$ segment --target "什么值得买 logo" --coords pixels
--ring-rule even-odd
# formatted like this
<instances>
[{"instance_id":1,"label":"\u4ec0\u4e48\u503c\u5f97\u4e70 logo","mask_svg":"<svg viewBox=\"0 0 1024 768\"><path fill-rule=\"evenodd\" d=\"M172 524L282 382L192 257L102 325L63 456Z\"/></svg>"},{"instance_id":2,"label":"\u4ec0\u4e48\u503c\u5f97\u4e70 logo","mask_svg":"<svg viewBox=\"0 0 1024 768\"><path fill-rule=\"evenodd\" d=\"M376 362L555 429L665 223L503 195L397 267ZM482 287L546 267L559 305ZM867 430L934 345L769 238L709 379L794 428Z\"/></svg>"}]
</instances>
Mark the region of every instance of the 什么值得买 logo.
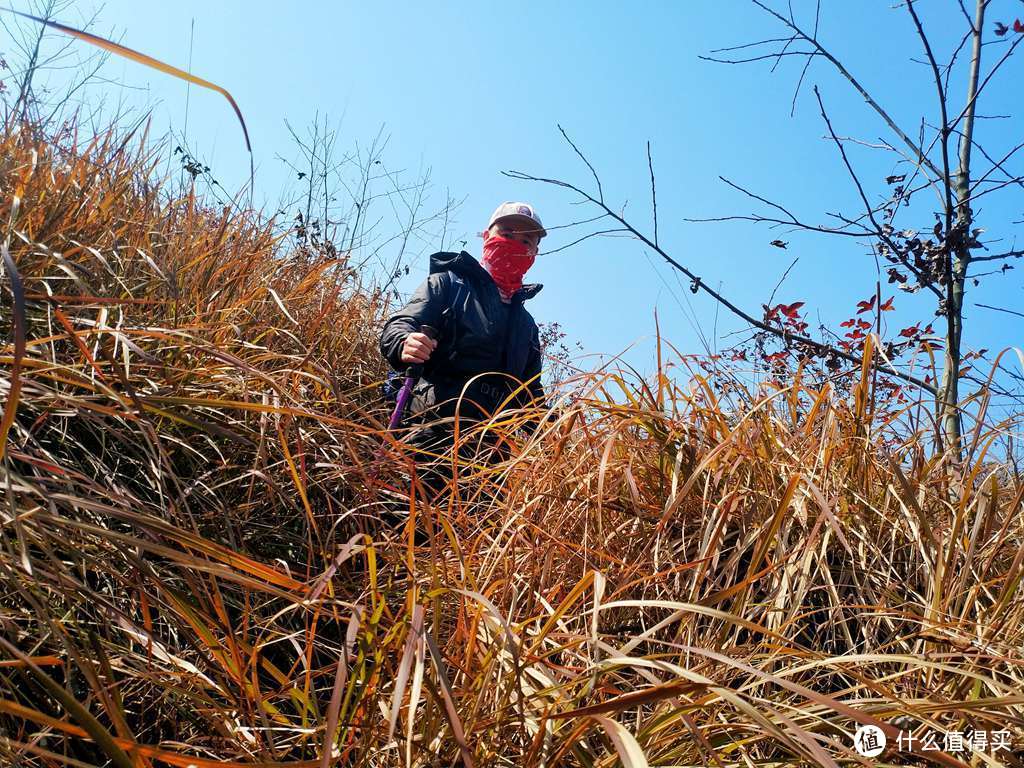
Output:
<instances>
[{"instance_id":1,"label":"\u4ec0\u4e48\u503c\u5f97\u4e70 logo","mask_svg":"<svg viewBox=\"0 0 1024 768\"><path fill-rule=\"evenodd\" d=\"M884 731L879 727L871 724L859 726L854 736L854 745L856 750L861 756L872 757L879 755L884 750L886 743L886 737Z\"/></svg>"}]
</instances>

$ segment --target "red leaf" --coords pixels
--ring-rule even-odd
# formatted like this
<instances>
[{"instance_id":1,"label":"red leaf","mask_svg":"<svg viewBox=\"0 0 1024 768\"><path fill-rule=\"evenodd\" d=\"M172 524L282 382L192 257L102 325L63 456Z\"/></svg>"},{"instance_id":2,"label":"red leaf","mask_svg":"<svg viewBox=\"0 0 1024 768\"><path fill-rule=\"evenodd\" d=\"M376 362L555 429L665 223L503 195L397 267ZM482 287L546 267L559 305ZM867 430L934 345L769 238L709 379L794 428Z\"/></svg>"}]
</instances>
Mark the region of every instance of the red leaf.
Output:
<instances>
[{"instance_id":1,"label":"red leaf","mask_svg":"<svg viewBox=\"0 0 1024 768\"><path fill-rule=\"evenodd\" d=\"M1019 33L1024 33L1024 26L1019 19L1015 19L1013 26L1013 31Z\"/></svg>"},{"instance_id":2,"label":"red leaf","mask_svg":"<svg viewBox=\"0 0 1024 768\"><path fill-rule=\"evenodd\" d=\"M781 311L787 318L794 319L798 319L798 311L806 302L800 301L789 305L780 304L774 309Z\"/></svg>"},{"instance_id":3,"label":"red leaf","mask_svg":"<svg viewBox=\"0 0 1024 768\"><path fill-rule=\"evenodd\" d=\"M894 309L892 305L894 297L890 297L887 301L879 306L879 311L891 311Z\"/></svg>"},{"instance_id":4,"label":"red leaf","mask_svg":"<svg viewBox=\"0 0 1024 768\"><path fill-rule=\"evenodd\" d=\"M872 324L869 322L862 320L857 320L857 328L864 330L870 328Z\"/></svg>"},{"instance_id":5,"label":"red leaf","mask_svg":"<svg viewBox=\"0 0 1024 768\"><path fill-rule=\"evenodd\" d=\"M872 295L870 301L859 301L857 304L858 310L857 314L872 310L874 307L876 297Z\"/></svg>"},{"instance_id":6,"label":"red leaf","mask_svg":"<svg viewBox=\"0 0 1024 768\"><path fill-rule=\"evenodd\" d=\"M764 358L766 362L772 363L780 361L786 358L790 354L786 351L781 351L770 355L765 356Z\"/></svg>"},{"instance_id":7,"label":"red leaf","mask_svg":"<svg viewBox=\"0 0 1024 768\"><path fill-rule=\"evenodd\" d=\"M919 333L919 324L915 324L917 325L911 327L905 328L899 332L899 336L906 338L912 338Z\"/></svg>"},{"instance_id":8,"label":"red leaf","mask_svg":"<svg viewBox=\"0 0 1024 768\"><path fill-rule=\"evenodd\" d=\"M854 319L850 319L840 324L841 327L853 327L856 321Z\"/></svg>"}]
</instances>

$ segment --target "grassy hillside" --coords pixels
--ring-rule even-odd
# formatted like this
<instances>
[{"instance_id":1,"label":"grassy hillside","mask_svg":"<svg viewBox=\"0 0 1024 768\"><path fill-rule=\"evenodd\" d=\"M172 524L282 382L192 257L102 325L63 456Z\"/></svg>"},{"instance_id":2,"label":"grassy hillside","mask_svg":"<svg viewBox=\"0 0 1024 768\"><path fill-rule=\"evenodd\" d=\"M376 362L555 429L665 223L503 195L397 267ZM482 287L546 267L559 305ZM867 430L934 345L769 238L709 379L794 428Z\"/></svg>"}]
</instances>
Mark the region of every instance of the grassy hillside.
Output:
<instances>
[{"instance_id":1,"label":"grassy hillside","mask_svg":"<svg viewBox=\"0 0 1024 768\"><path fill-rule=\"evenodd\" d=\"M386 302L340 257L289 251L270 220L160 188L144 137L107 133L84 146L78 135L43 141L22 129L0 137L0 216L10 256L3 278L3 548L0 559L0 764L28 766L427 765L525 766L836 765L854 760L852 733L859 724L880 723L892 743L903 732L1009 730L1018 754L1024 747L1022 478L987 452L1012 425L979 423L964 462L932 454L906 414L875 396L871 372L853 372L848 397L801 379L745 392L732 378L709 379L664 362L654 384L610 372L580 374L572 384L579 397L549 413L535 437L525 439L511 416L488 426L509 440L513 459L503 468L470 462L457 468L464 493L439 510L408 500L410 459L385 431L387 410L376 389L385 372L376 347ZM889 752L889 762L953 764L970 756L920 750ZM383 527L378 513L404 500L409 523ZM1009 750L982 749L985 764L1012 764ZM370 466L382 440L387 450L375 477Z\"/></svg>"}]
</instances>

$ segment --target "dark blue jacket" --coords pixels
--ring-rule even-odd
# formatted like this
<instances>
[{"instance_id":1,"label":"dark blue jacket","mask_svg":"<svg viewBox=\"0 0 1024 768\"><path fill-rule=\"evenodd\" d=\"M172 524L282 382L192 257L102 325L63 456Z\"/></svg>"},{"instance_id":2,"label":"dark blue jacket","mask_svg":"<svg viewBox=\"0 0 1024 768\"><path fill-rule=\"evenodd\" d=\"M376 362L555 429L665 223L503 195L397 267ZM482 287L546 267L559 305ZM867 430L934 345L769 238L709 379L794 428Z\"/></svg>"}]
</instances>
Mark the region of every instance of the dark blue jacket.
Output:
<instances>
[{"instance_id":1,"label":"dark blue jacket","mask_svg":"<svg viewBox=\"0 0 1024 768\"><path fill-rule=\"evenodd\" d=\"M463 396L460 416L478 419L490 415L511 392L523 382L529 386L505 407L525 407L533 400L540 406L545 402L540 376L542 369L541 350L537 325L522 303L542 290L541 284L524 284L513 296L509 304L502 302L498 289L490 275L473 256L463 251L459 253L441 252L430 256L430 273L406 305L387 319L380 340L380 352L395 370L403 371L410 365L400 360L401 349L407 335L426 323L442 331L438 346L424 365L423 376L414 390L408 412L412 414L450 416L455 412L455 401L467 380L478 374L487 374L474 380ZM459 295L448 329L442 329L441 313Z\"/></svg>"}]
</instances>

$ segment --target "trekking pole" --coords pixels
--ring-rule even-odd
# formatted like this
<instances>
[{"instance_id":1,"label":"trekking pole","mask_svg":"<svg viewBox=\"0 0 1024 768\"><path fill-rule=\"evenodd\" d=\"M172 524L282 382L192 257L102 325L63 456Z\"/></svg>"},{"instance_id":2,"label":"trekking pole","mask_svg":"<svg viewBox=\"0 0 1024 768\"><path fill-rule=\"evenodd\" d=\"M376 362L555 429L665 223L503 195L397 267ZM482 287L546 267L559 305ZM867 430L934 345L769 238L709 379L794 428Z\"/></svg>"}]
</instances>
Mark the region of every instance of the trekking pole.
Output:
<instances>
[{"instance_id":1,"label":"trekking pole","mask_svg":"<svg viewBox=\"0 0 1024 768\"><path fill-rule=\"evenodd\" d=\"M388 429L390 431L398 427L400 423L415 384L422 374L423 363L414 363L408 368L407 375L397 398L395 409L391 417ZM438 332L434 327L425 324L420 326L419 332L424 334L433 340L437 338Z\"/></svg>"},{"instance_id":2,"label":"trekking pole","mask_svg":"<svg viewBox=\"0 0 1024 768\"><path fill-rule=\"evenodd\" d=\"M422 374L423 364L415 363L408 367L406 377L397 397L395 408L390 418L388 428L389 432L395 430L400 424L415 384ZM380 463L383 457L386 442L382 442L378 448L369 472L369 479L375 480L380 467ZM435 341L438 336L438 331L432 326L424 324L420 326L419 331Z\"/></svg>"}]
</instances>

